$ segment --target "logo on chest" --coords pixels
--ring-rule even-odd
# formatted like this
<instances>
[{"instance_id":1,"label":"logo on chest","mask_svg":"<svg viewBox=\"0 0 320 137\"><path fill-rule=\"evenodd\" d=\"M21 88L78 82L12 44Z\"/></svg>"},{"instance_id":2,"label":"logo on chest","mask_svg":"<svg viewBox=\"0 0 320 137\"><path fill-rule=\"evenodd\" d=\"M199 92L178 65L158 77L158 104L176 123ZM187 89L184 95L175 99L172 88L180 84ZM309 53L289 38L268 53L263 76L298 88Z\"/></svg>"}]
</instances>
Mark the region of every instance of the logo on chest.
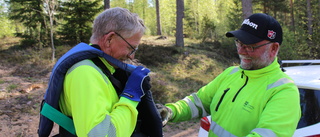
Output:
<instances>
[{"instance_id":1,"label":"logo on chest","mask_svg":"<svg viewBox=\"0 0 320 137\"><path fill-rule=\"evenodd\" d=\"M254 110L254 106L250 105L251 104L247 101L245 101L245 103L243 105L242 109L250 113Z\"/></svg>"}]
</instances>

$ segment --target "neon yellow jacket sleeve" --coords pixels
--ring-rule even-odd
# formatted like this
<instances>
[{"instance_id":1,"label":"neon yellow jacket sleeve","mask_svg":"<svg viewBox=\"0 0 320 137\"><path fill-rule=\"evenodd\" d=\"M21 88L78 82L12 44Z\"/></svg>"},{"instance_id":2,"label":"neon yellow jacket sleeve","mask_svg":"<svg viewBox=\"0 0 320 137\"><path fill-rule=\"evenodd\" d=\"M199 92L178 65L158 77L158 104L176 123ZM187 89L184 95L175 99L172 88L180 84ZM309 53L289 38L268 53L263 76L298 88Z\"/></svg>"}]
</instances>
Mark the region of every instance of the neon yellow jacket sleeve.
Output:
<instances>
[{"instance_id":1,"label":"neon yellow jacket sleeve","mask_svg":"<svg viewBox=\"0 0 320 137\"><path fill-rule=\"evenodd\" d=\"M211 127L209 131L209 136L214 137L220 135L257 137L262 136L272 136L289 137L293 135L301 115L299 93L297 88L291 79L286 74L282 72L276 60L271 65L259 70L244 70L238 67L231 67L227 69L212 81L200 89L197 93L187 97L187 99L181 100L175 103L165 104L172 109L174 114L172 121L184 121L196 116L201 117L205 109L211 116ZM201 100L201 105L199 105L199 100Z\"/></svg>"},{"instance_id":2,"label":"neon yellow jacket sleeve","mask_svg":"<svg viewBox=\"0 0 320 137\"><path fill-rule=\"evenodd\" d=\"M64 86L64 91L60 98L59 102L61 110L64 114L73 118L77 136L82 137L97 134L98 132L102 133L106 132L106 136L130 137L135 127L138 113L136 109L138 103L122 97L121 96L120 100L112 84L106 76L100 72L93 63L89 60L85 60L76 64L70 69L65 77ZM112 73L114 72L114 68L107 64L104 59L104 62Z\"/></svg>"}]
</instances>

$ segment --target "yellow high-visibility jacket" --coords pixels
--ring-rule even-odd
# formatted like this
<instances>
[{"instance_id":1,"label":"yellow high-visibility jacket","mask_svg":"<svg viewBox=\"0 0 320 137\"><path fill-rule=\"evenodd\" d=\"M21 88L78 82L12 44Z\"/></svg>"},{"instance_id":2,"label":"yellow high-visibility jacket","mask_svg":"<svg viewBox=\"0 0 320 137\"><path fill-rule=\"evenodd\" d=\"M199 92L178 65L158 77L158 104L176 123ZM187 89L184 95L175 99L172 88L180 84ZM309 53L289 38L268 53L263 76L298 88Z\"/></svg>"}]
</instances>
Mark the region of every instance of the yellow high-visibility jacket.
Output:
<instances>
[{"instance_id":1,"label":"yellow high-visibility jacket","mask_svg":"<svg viewBox=\"0 0 320 137\"><path fill-rule=\"evenodd\" d=\"M209 132L209 137L224 136L230 137L237 136L259 137L262 136L271 137L275 136L282 137L291 137L296 129L299 120L301 115L299 93L297 88L290 77L281 71L280 66L275 58L273 63L266 67L258 70L244 70L239 67L229 67L211 82L201 88L198 92L186 97L186 98L175 103L167 104L165 105L173 110L173 117L172 121L183 121L198 117L202 117L207 115L211 115L211 124Z\"/></svg>"},{"instance_id":2,"label":"yellow high-visibility jacket","mask_svg":"<svg viewBox=\"0 0 320 137\"><path fill-rule=\"evenodd\" d=\"M65 76L64 89L60 97L59 103L62 113L73 118L74 124L77 136L81 137L98 135L109 136L127 137L131 136L136 125L138 112L136 108L139 102L132 101L126 98L118 96L116 91L107 76L90 60L84 60L77 63L70 68ZM116 71L104 58L100 58L112 74Z\"/></svg>"}]
</instances>

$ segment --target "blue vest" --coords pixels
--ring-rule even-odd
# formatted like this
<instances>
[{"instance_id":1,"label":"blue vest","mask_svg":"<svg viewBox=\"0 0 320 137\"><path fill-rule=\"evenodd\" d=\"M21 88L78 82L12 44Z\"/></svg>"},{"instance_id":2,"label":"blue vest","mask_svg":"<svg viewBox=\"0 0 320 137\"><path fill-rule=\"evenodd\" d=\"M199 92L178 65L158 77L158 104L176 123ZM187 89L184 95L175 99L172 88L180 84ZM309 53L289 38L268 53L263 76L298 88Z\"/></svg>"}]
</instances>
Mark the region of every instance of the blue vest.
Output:
<instances>
[{"instance_id":1,"label":"blue vest","mask_svg":"<svg viewBox=\"0 0 320 137\"><path fill-rule=\"evenodd\" d=\"M59 101L60 95L63 90L63 84L65 76L69 68L70 68L76 63L83 60L88 59L92 59L98 57L102 57L126 72L132 72L135 68L135 66L128 64L126 64L106 54L102 51L84 43L80 43L74 47L62 56L55 65L52 71L48 85L48 87L41 105L39 126L38 133L39 137L48 137L50 134L53 126L53 122L58 124L72 134L76 135L72 119L61 113L59 107ZM162 121L160 116L155 106L152 96L151 91L147 91L141 101L137 107L139 113L138 116L142 122L141 123L138 128L140 128L143 133L149 136L155 137L159 136L163 136L162 131Z\"/></svg>"}]
</instances>

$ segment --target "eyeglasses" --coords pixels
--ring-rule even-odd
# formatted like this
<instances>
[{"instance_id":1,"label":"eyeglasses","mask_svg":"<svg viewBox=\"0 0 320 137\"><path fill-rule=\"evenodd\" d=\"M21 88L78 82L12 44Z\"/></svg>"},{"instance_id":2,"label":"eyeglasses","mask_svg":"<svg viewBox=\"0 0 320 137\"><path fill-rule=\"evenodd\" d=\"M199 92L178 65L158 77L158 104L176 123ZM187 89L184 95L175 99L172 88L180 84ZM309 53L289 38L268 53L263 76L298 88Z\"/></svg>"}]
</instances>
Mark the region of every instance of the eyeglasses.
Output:
<instances>
[{"instance_id":1,"label":"eyeglasses","mask_svg":"<svg viewBox=\"0 0 320 137\"><path fill-rule=\"evenodd\" d=\"M139 47L135 48L127 41L118 33L117 32L113 32L117 35L122 39L130 46L132 50L130 54L128 55L130 56L135 53L138 49L138 48Z\"/></svg>"},{"instance_id":2,"label":"eyeglasses","mask_svg":"<svg viewBox=\"0 0 320 137\"><path fill-rule=\"evenodd\" d=\"M236 41L235 39L235 44L238 50L241 48L243 48L248 52L253 52L254 50L255 49L269 44L273 42L270 42L266 43L256 46L254 46L254 47L250 45L246 45L242 43L237 39Z\"/></svg>"}]
</instances>

